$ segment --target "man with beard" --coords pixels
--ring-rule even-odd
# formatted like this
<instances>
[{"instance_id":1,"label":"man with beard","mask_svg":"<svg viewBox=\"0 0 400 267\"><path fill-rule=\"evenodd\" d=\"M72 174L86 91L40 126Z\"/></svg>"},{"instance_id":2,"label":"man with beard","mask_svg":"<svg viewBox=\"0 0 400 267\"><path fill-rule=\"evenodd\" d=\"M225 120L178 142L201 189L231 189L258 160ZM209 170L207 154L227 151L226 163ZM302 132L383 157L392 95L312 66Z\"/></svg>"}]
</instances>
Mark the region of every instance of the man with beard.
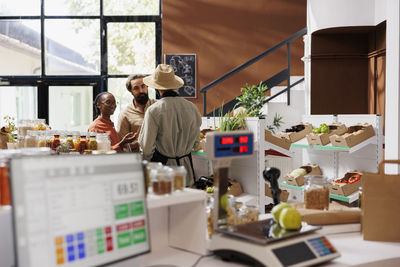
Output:
<instances>
[{"instance_id":1,"label":"man with beard","mask_svg":"<svg viewBox=\"0 0 400 267\"><path fill-rule=\"evenodd\" d=\"M144 75L137 74L135 75L130 75L126 82L126 89L134 96L133 102L122 111L119 116L118 121L117 131L120 137L124 137L127 133L131 132L139 134L141 126L143 122L145 112L151 104L155 103L155 99L149 99L148 94L148 87L143 82ZM132 148L137 151L138 147Z\"/></svg>"}]
</instances>

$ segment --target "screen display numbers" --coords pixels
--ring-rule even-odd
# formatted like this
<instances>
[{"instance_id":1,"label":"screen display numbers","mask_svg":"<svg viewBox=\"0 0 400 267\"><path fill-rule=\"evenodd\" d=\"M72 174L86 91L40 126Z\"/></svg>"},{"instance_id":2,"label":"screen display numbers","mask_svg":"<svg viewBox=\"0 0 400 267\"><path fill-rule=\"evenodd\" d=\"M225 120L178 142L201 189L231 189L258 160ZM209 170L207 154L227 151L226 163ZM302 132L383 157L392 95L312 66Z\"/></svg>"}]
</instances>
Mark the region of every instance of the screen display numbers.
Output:
<instances>
[{"instance_id":1,"label":"screen display numbers","mask_svg":"<svg viewBox=\"0 0 400 267\"><path fill-rule=\"evenodd\" d=\"M113 193L114 199L119 199L130 198L138 196L140 196L142 193L141 187L138 181L126 180L125 181L115 182L113 185Z\"/></svg>"}]
</instances>

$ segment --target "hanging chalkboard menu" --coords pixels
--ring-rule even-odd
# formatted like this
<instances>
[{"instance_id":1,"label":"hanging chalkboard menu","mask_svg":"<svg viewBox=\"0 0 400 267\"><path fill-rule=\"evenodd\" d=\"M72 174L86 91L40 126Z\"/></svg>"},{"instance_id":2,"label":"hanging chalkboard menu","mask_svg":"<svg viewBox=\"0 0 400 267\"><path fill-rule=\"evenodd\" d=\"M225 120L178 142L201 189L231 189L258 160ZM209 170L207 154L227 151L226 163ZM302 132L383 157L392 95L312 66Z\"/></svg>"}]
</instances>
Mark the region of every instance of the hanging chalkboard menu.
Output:
<instances>
[{"instance_id":1,"label":"hanging chalkboard menu","mask_svg":"<svg viewBox=\"0 0 400 267\"><path fill-rule=\"evenodd\" d=\"M165 64L169 64L174 68L175 74L183 79L184 83L183 87L179 88L179 92L180 96L187 98L197 98L196 77L196 54L164 54L164 60Z\"/></svg>"}]
</instances>

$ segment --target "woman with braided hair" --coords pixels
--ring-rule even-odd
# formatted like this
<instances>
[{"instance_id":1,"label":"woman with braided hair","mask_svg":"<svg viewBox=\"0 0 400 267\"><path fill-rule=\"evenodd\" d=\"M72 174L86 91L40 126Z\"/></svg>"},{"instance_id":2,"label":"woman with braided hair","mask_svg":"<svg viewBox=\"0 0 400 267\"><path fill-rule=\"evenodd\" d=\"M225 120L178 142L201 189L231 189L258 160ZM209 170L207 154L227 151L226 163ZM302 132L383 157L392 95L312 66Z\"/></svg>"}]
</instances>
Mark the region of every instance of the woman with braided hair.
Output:
<instances>
[{"instance_id":1,"label":"woman with braided hair","mask_svg":"<svg viewBox=\"0 0 400 267\"><path fill-rule=\"evenodd\" d=\"M95 97L94 104L97 118L91 123L88 129L89 132L104 133L108 133L110 137L111 143L111 149L118 151L122 151L125 145L133 142L137 143L136 139L136 135L132 132L128 133L121 139L116 131L114 127L114 123L111 121L110 117L114 112L116 108L116 102L114 97L111 93L107 92L102 92Z\"/></svg>"}]
</instances>

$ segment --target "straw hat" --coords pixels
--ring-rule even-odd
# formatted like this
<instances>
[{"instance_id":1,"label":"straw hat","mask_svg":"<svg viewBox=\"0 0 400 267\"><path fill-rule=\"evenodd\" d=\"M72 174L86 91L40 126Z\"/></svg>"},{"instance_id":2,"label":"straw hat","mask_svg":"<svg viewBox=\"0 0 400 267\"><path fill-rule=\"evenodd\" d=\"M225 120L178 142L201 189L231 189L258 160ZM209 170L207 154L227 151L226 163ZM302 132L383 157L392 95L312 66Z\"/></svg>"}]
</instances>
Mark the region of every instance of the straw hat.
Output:
<instances>
[{"instance_id":1,"label":"straw hat","mask_svg":"<svg viewBox=\"0 0 400 267\"><path fill-rule=\"evenodd\" d=\"M174 74L174 70L170 65L164 64L159 64L153 74L144 78L143 79L144 84L145 84L150 87L160 90L173 90L181 87L184 85L184 81L179 77Z\"/></svg>"}]
</instances>

